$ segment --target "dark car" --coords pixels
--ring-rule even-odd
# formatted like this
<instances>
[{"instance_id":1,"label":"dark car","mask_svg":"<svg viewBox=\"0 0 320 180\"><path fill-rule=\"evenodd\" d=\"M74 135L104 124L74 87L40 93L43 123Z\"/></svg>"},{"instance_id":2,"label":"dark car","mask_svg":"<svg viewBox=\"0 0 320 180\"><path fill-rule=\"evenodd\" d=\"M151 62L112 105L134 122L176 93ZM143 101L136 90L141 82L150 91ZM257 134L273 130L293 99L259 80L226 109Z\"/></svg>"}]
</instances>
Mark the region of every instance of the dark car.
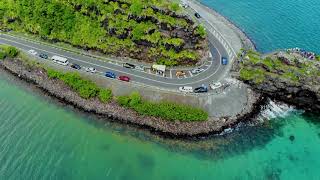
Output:
<instances>
[{"instance_id":1,"label":"dark car","mask_svg":"<svg viewBox=\"0 0 320 180\"><path fill-rule=\"evenodd\" d=\"M45 53L41 53L40 52L39 57L44 59L48 59L48 55L44 54Z\"/></svg>"},{"instance_id":2,"label":"dark car","mask_svg":"<svg viewBox=\"0 0 320 180\"><path fill-rule=\"evenodd\" d=\"M71 67L77 70L80 70L81 68L81 66L77 64L72 64Z\"/></svg>"},{"instance_id":3,"label":"dark car","mask_svg":"<svg viewBox=\"0 0 320 180\"><path fill-rule=\"evenodd\" d=\"M130 80L130 78L126 76L119 76L119 80L129 82Z\"/></svg>"},{"instance_id":4,"label":"dark car","mask_svg":"<svg viewBox=\"0 0 320 180\"><path fill-rule=\"evenodd\" d=\"M221 60L221 64L223 65L227 65L228 63L228 59L226 57L222 57Z\"/></svg>"},{"instance_id":5,"label":"dark car","mask_svg":"<svg viewBox=\"0 0 320 180\"><path fill-rule=\"evenodd\" d=\"M124 62L123 67L131 69L134 69L135 67L135 65L129 63L125 63Z\"/></svg>"},{"instance_id":6,"label":"dark car","mask_svg":"<svg viewBox=\"0 0 320 180\"><path fill-rule=\"evenodd\" d=\"M200 14L198 13L193 14L196 16L194 17L201 18Z\"/></svg>"},{"instance_id":7,"label":"dark car","mask_svg":"<svg viewBox=\"0 0 320 180\"><path fill-rule=\"evenodd\" d=\"M105 75L106 77L115 79L116 77L116 75L112 72L106 72Z\"/></svg>"},{"instance_id":8,"label":"dark car","mask_svg":"<svg viewBox=\"0 0 320 180\"><path fill-rule=\"evenodd\" d=\"M196 93L204 93L208 92L208 88L205 86L201 86L194 89L195 94Z\"/></svg>"}]
</instances>

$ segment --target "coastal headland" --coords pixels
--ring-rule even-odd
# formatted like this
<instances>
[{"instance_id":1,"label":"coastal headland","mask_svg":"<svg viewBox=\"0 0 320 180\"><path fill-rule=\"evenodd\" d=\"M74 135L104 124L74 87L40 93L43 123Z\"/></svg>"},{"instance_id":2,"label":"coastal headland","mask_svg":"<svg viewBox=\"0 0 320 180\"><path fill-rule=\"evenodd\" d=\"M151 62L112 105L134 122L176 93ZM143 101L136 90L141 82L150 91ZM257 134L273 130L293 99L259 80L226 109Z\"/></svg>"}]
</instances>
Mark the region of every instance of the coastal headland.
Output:
<instances>
[{"instance_id":1,"label":"coastal headland","mask_svg":"<svg viewBox=\"0 0 320 180\"><path fill-rule=\"evenodd\" d=\"M187 1L189 6L185 11L186 15L178 15L170 11L163 11L153 7L153 11L171 17L178 18L181 26L192 34L187 40L185 34L179 35L174 35L164 42L156 42L154 47L158 46L165 51L173 51L180 55L172 57L162 52L162 56L166 56L171 60L163 62L161 58L155 61L168 65L173 65L161 76L154 74L149 70L141 72L125 69L120 65L133 59L119 58L116 51L109 57L102 57L98 54L92 53L92 48L102 52L94 47L80 47L79 51L72 47L59 46L51 41L46 41L29 38L37 36L24 36L20 33L0 33L0 43L18 47L21 51L22 56L5 58L0 63L2 68L15 75L33 84L51 96L76 107L84 111L93 113L120 122L134 124L171 136L179 137L190 136L198 136L210 133L218 133L233 126L242 121L248 121L257 114L266 102L266 97L271 95L262 90L264 86L259 86L241 76L247 67L243 52L254 52L254 45L246 35L229 21L214 11L195 1ZM77 90L60 76L76 71L77 78L83 81L96 84L99 88L109 89L100 96L100 89L97 97L84 97ZM99 70L97 74L71 69L67 66L63 66L24 53L31 49L51 56L58 55L68 58L70 62L79 64L83 67L94 66ZM189 118L187 114L183 114L190 119L183 119L171 114L165 115L150 111L155 106L174 108L182 112L188 109L198 115L193 118L191 112ZM204 94L178 92L178 88L185 85L195 88L200 86L212 84L214 82L222 82L221 86ZM133 81L129 83L122 82L104 77L104 72L111 70L118 74L122 74L132 77ZM133 39L137 49L142 49L151 41L140 36L139 40ZM166 23L166 29L160 22L160 30L173 31L178 27L171 26ZM130 61L145 67L150 65L150 56L144 63L138 60ZM142 53L132 53L128 51L126 56L136 59ZM192 70L196 68L204 68L203 72L193 76ZM173 76L182 70L187 72L182 78ZM186 63L177 64L175 57L182 57ZM228 64L222 65L220 60L224 57L230 60ZM193 21L193 14L198 13L202 17ZM50 73L51 68L59 75L53 77ZM131 18L139 22L139 14ZM185 21L192 24L194 29L183 23ZM132 92L139 92L139 97L132 95ZM198 49L190 48L190 45L197 45ZM201 32L202 26L206 32L205 35ZM158 30L155 26L151 34ZM237 80L233 75L247 83ZM63 43L71 44L74 42L66 42L62 40ZM102 97L108 100L103 103ZM103 20L105 28L108 24ZM189 53L199 54L194 56ZM110 97L111 91L114 98ZM237 71L241 67L241 71Z\"/></svg>"}]
</instances>

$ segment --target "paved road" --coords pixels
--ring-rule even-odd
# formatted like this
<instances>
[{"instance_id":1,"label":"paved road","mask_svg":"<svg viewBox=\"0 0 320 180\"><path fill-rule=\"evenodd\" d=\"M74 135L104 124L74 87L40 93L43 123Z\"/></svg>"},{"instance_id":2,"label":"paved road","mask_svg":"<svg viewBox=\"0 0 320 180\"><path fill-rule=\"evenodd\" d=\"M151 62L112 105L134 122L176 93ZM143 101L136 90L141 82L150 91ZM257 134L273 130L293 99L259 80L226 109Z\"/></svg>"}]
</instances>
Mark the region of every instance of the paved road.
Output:
<instances>
[{"instance_id":1,"label":"paved road","mask_svg":"<svg viewBox=\"0 0 320 180\"><path fill-rule=\"evenodd\" d=\"M57 55L65 57L72 63L76 63L84 67L95 67L99 73L103 74L107 71L111 71L118 75L126 75L130 77L132 81L141 83L162 88L173 89L177 89L178 87L186 85L194 87L194 88L204 84L208 85L211 81L217 81L221 80L223 75L226 68L220 63L221 56L228 56L222 45L217 42L219 41L213 41L216 44L210 43L210 48L212 56L211 60L205 63L204 67L206 70L200 74L191 76L189 72L188 78L167 78L145 72L123 68L121 64L110 63L99 60L95 58L86 56L71 52L66 51L47 45L41 44L21 38L13 36L9 34L0 34L0 44L6 44L14 46L26 51L33 49L40 53L46 53L50 56Z\"/></svg>"}]
</instances>

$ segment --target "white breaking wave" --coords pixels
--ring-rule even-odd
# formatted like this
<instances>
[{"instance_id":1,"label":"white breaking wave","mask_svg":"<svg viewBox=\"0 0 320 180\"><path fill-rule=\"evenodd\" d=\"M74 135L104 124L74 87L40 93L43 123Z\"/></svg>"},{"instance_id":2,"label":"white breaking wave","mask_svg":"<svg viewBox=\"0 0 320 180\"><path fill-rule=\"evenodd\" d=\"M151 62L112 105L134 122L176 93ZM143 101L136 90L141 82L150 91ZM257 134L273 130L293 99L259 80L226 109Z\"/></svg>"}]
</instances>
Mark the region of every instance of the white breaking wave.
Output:
<instances>
[{"instance_id":1,"label":"white breaking wave","mask_svg":"<svg viewBox=\"0 0 320 180\"><path fill-rule=\"evenodd\" d=\"M261 112L257 118L260 121L268 120L280 117L283 118L287 116L291 113L295 111L296 111L295 108L284 103L280 103L269 100L269 102L266 106Z\"/></svg>"}]
</instances>

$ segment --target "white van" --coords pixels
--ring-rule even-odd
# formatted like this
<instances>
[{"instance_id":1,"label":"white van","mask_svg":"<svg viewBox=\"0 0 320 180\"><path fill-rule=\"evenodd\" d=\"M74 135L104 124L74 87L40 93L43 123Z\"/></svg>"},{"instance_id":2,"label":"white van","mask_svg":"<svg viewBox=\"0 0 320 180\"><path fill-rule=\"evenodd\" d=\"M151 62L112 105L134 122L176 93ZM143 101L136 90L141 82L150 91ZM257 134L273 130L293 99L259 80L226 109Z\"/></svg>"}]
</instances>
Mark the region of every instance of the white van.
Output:
<instances>
[{"instance_id":1,"label":"white van","mask_svg":"<svg viewBox=\"0 0 320 180\"><path fill-rule=\"evenodd\" d=\"M58 56L52 56L51 60L55 63L66 66L69 64L68 60L66 58Z\"/></svg>"}]
</instances>

